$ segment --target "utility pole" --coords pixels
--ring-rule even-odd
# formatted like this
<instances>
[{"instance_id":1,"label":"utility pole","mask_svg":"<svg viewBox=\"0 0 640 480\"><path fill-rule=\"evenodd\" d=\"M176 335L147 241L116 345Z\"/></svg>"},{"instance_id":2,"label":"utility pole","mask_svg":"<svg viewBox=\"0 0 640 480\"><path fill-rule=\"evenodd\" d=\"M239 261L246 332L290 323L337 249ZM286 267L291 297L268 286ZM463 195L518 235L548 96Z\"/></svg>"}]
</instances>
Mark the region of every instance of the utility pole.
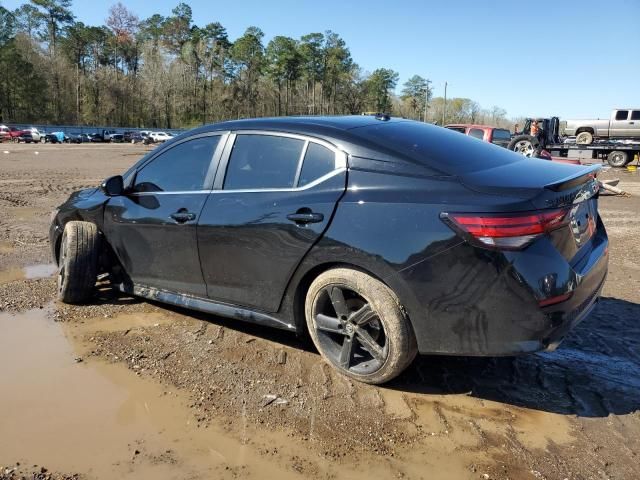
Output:
<instances>
[{"instance_id":1,"label":"utility pole","mask_svg":"<svg viewBox=\"0 0 640 480\"><path fill-rule=\"evenodd\" d=\"M424 118L424 123L427 123L427 114L429 95L429 84L433 82L427 79L426 81L425 94L425 99Z\"/></svg>"},{"instance_id":2,"label":"utility pole","mask_svg":"<svg viewBox=\"0 0 640 480\"><path fill-rule=\"evenodd\" d=\"M442 126L446 125L445 124L446 109L447 93L447 83L445 80L444 91L444 100L442 118Z\"/></svg>"}]
</instances>

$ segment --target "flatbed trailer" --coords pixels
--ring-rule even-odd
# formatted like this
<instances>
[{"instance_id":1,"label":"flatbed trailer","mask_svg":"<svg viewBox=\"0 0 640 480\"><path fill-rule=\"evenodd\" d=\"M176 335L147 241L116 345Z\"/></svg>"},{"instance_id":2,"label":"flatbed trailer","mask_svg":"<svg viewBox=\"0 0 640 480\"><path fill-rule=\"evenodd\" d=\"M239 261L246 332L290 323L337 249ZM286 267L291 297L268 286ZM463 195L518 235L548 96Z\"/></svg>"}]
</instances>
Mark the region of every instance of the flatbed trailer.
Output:
<instances>
[{"instance_id":1,"label":"flatbed trailer","mask_svg":"<svg viewBox=\"0 0 640 480\"><path fill-rule=\"evenodd\" d=\"M542 150L549 152L552 157L561 158L567 158L572 151L586 151L591 153L591 159L599 159L607 162L613 167L623 167L634 160L640 164L640 139L631 139L597 140L589 144L576 144L576 137L565 137L561 135L560 120L557 116L550 118L526 118L523 130L514 134L507 148L515 152L529 157L534 156L539 156ZM534 121L543 128L536 136L531 135L531 128Z\"/></svg>"},{"instance_id":2,"label":"flatbed trailer","mask_svg":"<svg viewBox=\"0 0 640 480\"><path fill-rule=\"evenodd\" d=\"M635 142L607 141L601 141L586 145L571 143L555 143L545 145L545 149L555 156L564 157L568 157L570 151L586 151L591 152L591 158L606 161L613 167L622 167L634 161L640 162L640 141Z\"/></svg>"}]
</instances>

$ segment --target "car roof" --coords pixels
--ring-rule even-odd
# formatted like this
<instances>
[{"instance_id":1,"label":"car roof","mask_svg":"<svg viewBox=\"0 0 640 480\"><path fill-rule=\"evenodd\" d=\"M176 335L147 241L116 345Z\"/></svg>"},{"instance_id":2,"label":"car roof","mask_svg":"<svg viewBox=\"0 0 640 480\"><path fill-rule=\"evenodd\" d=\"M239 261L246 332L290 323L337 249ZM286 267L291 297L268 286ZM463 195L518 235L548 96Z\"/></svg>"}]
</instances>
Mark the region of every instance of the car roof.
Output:
<instances>
[{"instance_id":1,"label":"car roof","mask_svg":"<svg viewBox=\"0 0 640 480\"><path fill-rule=\"evenodd\" d=\"M207 131L228 129L226 130L247 130L258 129L292 131L297 131L303 133L311 133L320 129L349 131L349 130L375 124L382 121L389 122L395 122L405 120L386 116L360 115L348 115L346 116L305 116L271 117L227 121L215 124L207 125L198 129Z\"/></svg>"}]
</instances>

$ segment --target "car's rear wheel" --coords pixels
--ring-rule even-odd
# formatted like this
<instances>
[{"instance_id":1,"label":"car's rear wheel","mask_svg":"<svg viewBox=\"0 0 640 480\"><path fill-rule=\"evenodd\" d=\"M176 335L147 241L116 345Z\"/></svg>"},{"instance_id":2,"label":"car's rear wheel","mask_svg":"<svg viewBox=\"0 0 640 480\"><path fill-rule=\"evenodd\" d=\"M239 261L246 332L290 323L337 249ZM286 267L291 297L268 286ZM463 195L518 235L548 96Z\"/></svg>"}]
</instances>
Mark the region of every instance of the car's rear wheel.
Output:
<instances>
[{"instance_id":1,"label":"car's rear wheel","mask_svg":"<svg viewBox=\"0 0 640 480\"><path fill-rule=\"evenodd\" d=\"M592 132L584 131L577 134L576 139L576 144L583 145L588 145L592 143L593 141L593 136Z\"/></svg>"},{"instance_id":2,"label":"car's rear wheel","mask_svg":"<svg viewBox=\"0 0 640 480\"><path fill-rule=\"evenodd\" d=\"M323 357L340 372L358 381L374 384L385 383L399 375L416 357L417 347L414 333L395 295L384 283L361 271L345 268L336 268L320 274L311 285L306 296L305 312L308 329L315 345Z\"/></svg>"},{"instance_id":3,"label":"car's rear wheel","mask_svg":"<svg viewBox=\"0 0 640 480\"><path fill-rule=\"evenodd\" d=\"M626 165L628 161L628 156L627 152L621 151L614 151L609 153L607 157L607 162L613 167L622 167Z\"/></svg>"},{"instance_id":4,"label":"car's rear wheel","mask_svg":"<svg viewBox=\"0 0 640 480\"><path fill-rule=\"evenodd\" d=\"M96 225L88 222L72 221L66 224L63 234L59 253L57 285L58 289L58 299L66 303L78 303L88 300L92 295L97 279L99 245L99 235Z\"/></svg>"}]
</instances>

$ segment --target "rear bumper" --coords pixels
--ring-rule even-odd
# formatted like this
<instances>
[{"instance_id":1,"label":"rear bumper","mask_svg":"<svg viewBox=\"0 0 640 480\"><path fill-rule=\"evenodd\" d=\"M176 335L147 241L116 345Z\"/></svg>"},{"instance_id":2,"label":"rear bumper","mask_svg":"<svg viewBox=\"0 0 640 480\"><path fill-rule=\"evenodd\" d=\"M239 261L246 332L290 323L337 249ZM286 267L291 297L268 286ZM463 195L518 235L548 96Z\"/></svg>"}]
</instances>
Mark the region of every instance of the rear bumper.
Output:
<instances>
[{"instance_id":1,"label":"rear bumper","mask_svg":"<svg viewBox=\"0 0 640 480\"><path fill-rule=\"evenodd\" d=\"M598 233L591 253L577 265L570 265L549 242L544 240L521 252L500 253L478 249L464 243L401 274L412 293L416 303L402 301L407 308L417 340L420 354L435 354L475 356L508 356L555 349L571 329L588 316L597 304L608 270L608 242L604 229ZM570 293L570 297L561 303L540 307L540 299L559 296Z\"/></svg>"}]
</instances>

